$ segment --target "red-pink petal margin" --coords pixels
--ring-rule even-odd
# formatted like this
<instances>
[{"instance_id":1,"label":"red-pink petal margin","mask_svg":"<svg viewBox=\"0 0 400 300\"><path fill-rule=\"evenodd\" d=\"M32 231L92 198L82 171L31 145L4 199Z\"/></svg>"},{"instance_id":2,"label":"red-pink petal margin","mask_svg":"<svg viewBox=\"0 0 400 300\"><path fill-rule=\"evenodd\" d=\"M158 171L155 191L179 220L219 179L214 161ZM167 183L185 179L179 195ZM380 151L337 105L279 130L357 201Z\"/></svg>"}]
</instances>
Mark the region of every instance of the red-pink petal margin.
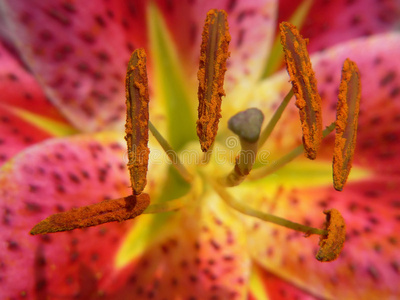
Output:
<instances>
[{"instance_id":1,"label":"red-pink petal margin","mask_svg":"<svg viewBox=\"0 0 400 300\"><path fill-rule=\"evenodd\" d=\"M0 43L0 88L1 92L0 115L0 165L26 147L50 137L50 134L21 119L13 113L13 109L25 109L39 116L48 118L62 123L66 123L66 121L55 108L46 98L40 87L35 80L32 75L27 72L4 46Z\"/></svg>"},{"instance_id":2,"label":"red-pink petal margin","mask_svg":"<svg viewBox=\"0 0 400 300\"><path fill-rule=\"evenodd\" d=\"M310 11L306 18L304 25L301 32L304 36L310 39L308 48L310 52L313 52L328 48L336 44L356 38L396 30L398 27L400 15L400 2L397 0L387 0L383 1L369 0L339 0L335 1L314 1ZM304 0L281 0L279 3L279 22L288 20L298 6Z\"/></svg>"},{"instance_id":3,"label":"red-pink petal margin","mask_svg":"<svg viewBox=\"0 0 400 300\"><path fill-rule=\"evenodd\" d=\"M6 299L25 297L33 299L62 298L73 298L88 299L99 294L99 282L109 275L113 268L113 258L131 222L111 223L83 230L38 236L30 236L29 231L38 222L51 214L76 207L98 202L104 199L124 196L130 193L128 174L123 160L125 151L123 147L111 136L102 135L91 139L86 136L78 136L66 139L54 139L26 149L3 167L0 174L1 223L0 227L2 247L0 249L2 276L0 284L0 294Z\"/></svg>"},{"instance_id":4,"label":"red-pink petal margin","mask_svg":"<svg viewBox=\"0 0 400 300\"><path fill-rule=\"evenodd\" d=\"M145 7L143 1L129 2L125 1L101 2L85 1L43 0L23 1L5 1L0 8L0 12L2 20L0 30L1 34L17 49L23 60L33 72L40 82L48 96L77 127L84 131L93 131L121 123L125 112L123 79L131 52L136 48L146 44Z\"/></svg>"},{"instance_id":5,"label":"red-pink petal margin","mask_svg":"<svg viewBox=\"0 0 400 300\"><path fill-rule=\"evenodd\" d=\"M262 280L263 286L266 294L268 295L269 299L278 300L286 300L290 299L297 300L320 300L320 298L312 295L305 291L293 285L290 281L286 281L279 277L271 273L255 264L253 268L257 269ZM252 295L250 295L249 300L258 300Z\"/></svg>"}]
</instances>

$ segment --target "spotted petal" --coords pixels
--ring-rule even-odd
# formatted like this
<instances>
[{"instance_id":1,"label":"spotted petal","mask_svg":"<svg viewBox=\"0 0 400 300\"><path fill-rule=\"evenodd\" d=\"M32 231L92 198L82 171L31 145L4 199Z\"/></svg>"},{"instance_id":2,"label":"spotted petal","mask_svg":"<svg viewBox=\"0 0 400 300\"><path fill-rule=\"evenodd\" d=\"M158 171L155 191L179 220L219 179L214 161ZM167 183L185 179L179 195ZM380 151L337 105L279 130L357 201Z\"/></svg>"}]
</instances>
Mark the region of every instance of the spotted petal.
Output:
<instances>
[{"instance_id":1,"label":"spotted petal","mask_svg":"<svg viewBox=\"0 0 400 300\"><path fill-rule=\"evenodd\" d=\"M28 3L20 1L4 1L0 8L1 17L0 32L16 49L21 55L23 60L35 74L50 98L76 126L82 130L89 131L120 125L124 115L122 82L126 64L133 49L140 47L148 48L146 15L148 3L140 1L129 2L123 1L78 4L74 1L32 1ZM197 57L200 41L196 34L201 28L200 23L204 22L205 12L212 6L220 6L229 10L232 14L232 30L235 34L235 46L233 51L238 61L232 60L231 80L242 78L254 69L259 69L259 57L265 57L270 40L269 34L274 21L275 1L269 0L263 2L251 3L238 3L234 1L225 1L216 5L212 2L178 5L171 1L167 5L160 4L178 40L186 40L181 49L182 53L191 53L192 58ZM253 47L252 40L263 41L263 47ZM190 65L194 74L197 67L197 62Z\"/></svg>"},{"instance_id":2,"label":"spotted petal","mask_svg":"<svg viewBox=\"0 0 400 300\"><path fill-rule=\"evenodd\" d=\"M140 45L145 44L145 7L142 2L133 5L124 1L108 3L104 2L98 3L92 2L54 1L4 1L0 8L2 22L0 32L16 49L40 82L49 97L78 128L87 131L91 131L110 126L123 119L124 111L124 93L123 80L127 62L132 51Z\"/></svg>"},{"instance_id":3,"label":"spotted petal","mask_svg":"<svg viewBox=\"0 0 400 300\"><path fill-rule=\"evenodd\" d=\"M91 204L106 199L130 195L128 173L123 162L124 148L116 141L115 136L103 134L92 140L82 136L65 139L56 139L28 148L2 167L0 176L2 215L1 232L3 244L0 250L2 259L3 273L0 290L3 297L12 298L23 296L43 299L49 296L69 297L78 296L86 298L98 291L96 286L114 267L111 257L115 254L128 227L129 221L121 224L113 223L87 229L53 235L29 236L29 230L38 222L51 214L76 207Z\"/></svg>"},{"instance_id":4,"label":"spotted petal","mask_svg":"<svg viewBox=\"0 0 400 300\"><path fill-rule=\"evenodd\" d=\"M400 107L396 100L400 94L396 92L400 83L398 73L399 66L390 59L400 50L400 36L396 34L388 34L365 39L360 39L340 45L314 58L315 71L320 80L323 101L326 113L325 120L334 119L341 65L346 57L352 57L360 67L363 88L362 103L363 110L359 119L359 133L352 173L349 183L341 193L334 191L331 184L330 163L332 156L332 141L325 144L318 172L301 173L308 165L304 163L297 169L289 166L276 173L273 177L265 180L264 185L269 187L273 183L284 188L270 189L270 193L273 197L259 199L263 209L291 220L321 228L324 218L322 213L324 209L337 208L345 218L348 233L343 252L336 261L328 264L320 264L314 257L318 248L318 237L305 238L300 234L258 222L252 223L250 248L254 258L262 264L265 268L300 287L322 297L357 298L383 298L398 297L400 293L398 286L400 257L396 249L399 238L399 204L396 187L400 182L398 174L398 143L396 138L400 133L395 119L400 113ZM250 188L240 196L244 199L252 199L253 195ZM257 243L262 236L272 236L262 246ZM312 177L304 181L303 175ZM325 164L324 159L330 159Z\"/></svg>"},{"instance_id":5,"label":"spotted petal","mask_svg":"<svg viewBox=\"0 0 400 300\"><path fill-rule=\"evenodd\" d=\"M12 54L0 43L0 89L2 93L0 108L0 120L1 124L0 129L0 163L3 163L21 150L28 146L48 138L56 134L63 134L63 130L68 128L67 122L47 100L34 78L23 68ZM49 127L44 126L47 121Z\"/></svg>"},{"instance_id":6,"label":"spotted petal","mask_svg":"<svg viewBox=\"0 0 400 300\"><path fill-rule=\"evenodd\" d=\"M358 1L356 0L341 0L339 1L314 1L308 14L301 32L306 37L310 38L309 50L312 52L323 50L339 43L360 37L364 37L389 31L398 29L400 14L400 2L396 0L381 1L369 0ZM288 20L296 8L303 0L281 0L279 3L279 21L284 21Z\"/></svg>"},{"instance_id":7,"label":"spotted petal","mask_svg":"<svg viewBox=\"0 0 400 300\"><path fill-rule=\"evenodd\" d=\"M250 262L248 254L242 251L245 244L243 228L220 201L217 197L211 196L206 201L202 201L199 208L198 198L194 199L194 207L187 207L175 213L165 226L159 236L154 238L151 244L144 253L122 268L119 273L111 277L104 285L106 295L111 295L109 299L126 299L126 294L136 298L175 299L243 299L247 293L247 288Z\"/></svg>"}]
</instances>

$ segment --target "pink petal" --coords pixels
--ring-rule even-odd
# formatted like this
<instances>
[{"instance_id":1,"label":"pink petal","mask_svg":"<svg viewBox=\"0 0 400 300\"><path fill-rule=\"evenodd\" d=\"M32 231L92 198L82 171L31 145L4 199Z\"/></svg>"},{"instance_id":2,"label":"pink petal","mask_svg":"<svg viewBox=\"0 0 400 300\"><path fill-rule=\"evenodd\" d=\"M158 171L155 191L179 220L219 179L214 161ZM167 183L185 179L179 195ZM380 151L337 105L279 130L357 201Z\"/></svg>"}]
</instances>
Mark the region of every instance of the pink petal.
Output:
<instances>
[{"instance_id":1,"label":"pink petal","mask_svg":"<svg viewBox=\"0 0 400 300\"><path fill-rule=\"evenodd\" d=\"M201 34L208 9L224 9L228 14L228 20L232 39L230 45L231 56L228 60L228 70L226 76L227 80L228 90L250 78L257 78L264 67L264 61L268 56L269 50L273 37L275 22L277 1L273 0L253 1L238 1L232 0L208 1L165 1L159 0L157 2L165 16L169 28L173 35L182 58L183 62L187 61L188 68L192 76L197 70L200 51Z\"/></svg>"},{"instance_id":2,"label":"pink petal","mask_svg":"<svg viewBox=\"0 0 400 300\"><path fill-rule=\"evenodd\" d=\"M400 297L400 291L398 283L400 279L400 255L397 249L400 238L400 210L398 194L396 187L400 182L400 178L379 178L375 177L360 183L348 183L343 193L335 192L331 186L311 189L292 188L281 193L278 198L274 199L275 206L273 213L293 221L321 228L325 218L322 211L328 208L337 208L345 218L347 235L344 249L336 261L329 263L321 263L314 258L318 248L318 236L313 236L306 238L300 233L260 222L255 222L249 235L253 257L271 272L315 295L329 298L333 296L338 299L386 299ZM248 199L250 195L243 195L244 199ZM263 243L258 242L263 238Z\"/></svg>"},{"instance_id":3,"label":"pink petal","mask_svg":"<svg viewBox=\"0 0 400 300\"><path fill-rule=\"evenodd\" d=\"M400 120L400 62L394 59L400 50L400 34L388 34L375 36L368 39L360 39L342 44L325 52L313 56L313 64L318 80L318 87L323 99L323 120L326 125L335 119L337 96L337 88L339 87L340 73L344 60L348 57L356 62L360 70L362 87L362 93L360 107L359 125L357 137L357 145L353 164L382 173L398 174L400 146L399 140L400 136L399 124Z\"/></svg>"},{"instance_id":4,"label":"pink petal","mask_svg":"<svg viewBox=\"0 0 400 300\"><path fill-rule=\"evenodd\" d=\"M29 148L17 156L2 168L0 178L0 197L2 201L2 221L0 229L3 243L0 249L2 260L2 281L0 287L0 294L6 298L18 298L24 295L33 299L81 297L86 300L97 291L97 282L108 275L114 268L113 258L131 222L106 224L102 226L51 235L37 236L29 236L29 230L38 222L53 213L97 202L109 198L116 198L122 195L128 195L130 191L127 171L123 159L125 151L112 135L101 135L91 140L86 136L77 136L66 139L54 139Z\"/></svg>"},{"instance_id":5,"label":"pink petal","mask_svg":"<svg viewBox=\"0 0 400 300\"><path fill-rule=\"evenodd\" d=\"M147 1L117 1L96 3L88 2L84 4L73 1L32 1L28 2L18 1L8 1L2 7L3 26L0 32L14 44L24 60L40 80L50 98L77 127L88 132L119 124L124 115L124 89L123 80L127 62L133 49L140 47L148 48L147 42L146 13ZM227 77L231 87L250 75L257 77L262 68L262 62L267 55L272 36L276 5L274 0L237 2L230 0L223 1L189 2L158 1L177 42L182 65L187 65L191 75L195 75L198 65L199 48L202 28L208 8L225 8L229 12L232 36L232 57Z\"/></svg>"},{"instance_id":6,"label":"pink petal","mask_svg":"<svg viewBox=\"0 0 400 300\"><path fill-rule=\"evenodd\" d=\"M310 39L309 49L313 52L325 49L336 44L356 38L393 30L396 30L400 16L400 2L396 0L379 1L371 0L365 0L361 1L357 0L340 0L338 1L314 1L311 9L305 21L304 26L301 31L304 36ZM288 20L302 0L281 0L279 4L279 22Z\"/></svg>"},{"instance_id":7,"label":"pink petal","mask_svg":"<svg viewBox=\"0 0 400 300\"><path fill-rule=\"evenodd\" d=\"M122 120L125 112L124 99L124 85L123 80L130 54L137 47L144 46L146 41L145 10L145 4L139 1L134 4L123 1L103 2L99 3L91 2L79 3L75 1L41 1L35 0L28 3L24 1L7 1L2 6L1 14L4 19L1 33L6 36L17 49L26 63L44 86L47 94L50 98L76 126L86 131L92 131L117 123Z\"/></svg>"},{"instance_id":8,"label":"pink petal","mask_svg":"<svg viewBox=\"0 0 400 300\"><path fill-rule=\"evenodd\" d=\"M258 223L253 225L254 235L251 239L257 241L266 236L271 236L263 246L257 247L253 254L268 270L301 287L323 297L334 296L341 299L400 297L400 291L397 283L400 278L400 256L396 249L400 236L400 208L397 187L400 183L398 168L398 161L400 127L396 125L400 114L399 96L400 87L399 64L393 59L400 50L400 34L387 34L345 43L317 55L312 58L323 100L324 122L328 124L335 119L337 96L341 68L344 60L348 57L354 60L359 65L362 81L362 94L357 146L353 166L369 170L371 176L361 181L349 181L341 193L334 191L329 181L328 187L319 187L304 189L300 186L280 193L279 198L272 200L277 204L273 213L293 221L321 227L324 219L323 209L336 208L342 213L346 221L348 234L344 249L338 260L331 263L320 263L314 259L318 246L318 237L304 238L301 234L266 224ZM332 140L328 141L317 158L332 160ZM242 199L249 199L249 195L244 194ZM294 118L294 110L289 115Z\"/></svg>"},{"instance_id":9,"label":"pink petal","mask_svg":"<svg viewBox=\"0 0 400 300\"><path fill-rule=\"evenodd\" d=\"M130 297L137 299L147 298L162 299L243 299L247 292L247 282L249 270L249 257L243 250L245 246L243 237L244 232L239 223L234 227L227 218L224 210L211 205L202 202L202 207L190 207L179 211L169 220L163 231L162 239L156 239L143 255L124 268L119 273L109 277L108 281L104 282L103 288L110 299L126 299Z\"/></svg>"},{"instance_id":10,"label":"pink petal","mask_svg":"<svg viewBox=\"0 0 400 300\"><path fill-rule=\"evenodd\" d=\"M0 88L2 95L0 107L0 120L1 124L0 129L0 163L2 163L26 147L33 144L41 141L51 136L49 133L42 130L23 120L12 112L15 108L27 110L42 117L46 117L59 122L66 122L62 116L57 111L48 101L35 80L19 63L1 43L0 46Z\"/></svg>"}]
</instances>

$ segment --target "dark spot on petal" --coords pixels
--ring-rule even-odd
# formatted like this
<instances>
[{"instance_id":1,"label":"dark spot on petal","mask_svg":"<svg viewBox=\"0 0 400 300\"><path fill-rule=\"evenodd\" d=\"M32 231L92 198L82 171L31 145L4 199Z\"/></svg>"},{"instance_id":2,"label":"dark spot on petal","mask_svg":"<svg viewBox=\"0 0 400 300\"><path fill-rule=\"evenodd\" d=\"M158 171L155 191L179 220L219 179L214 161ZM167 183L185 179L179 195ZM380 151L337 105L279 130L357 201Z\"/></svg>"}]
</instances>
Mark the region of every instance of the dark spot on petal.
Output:
<instances>
[{"instance_id":1,"label":"dark spot on petal","mask_svg":"<svg viewBox=\"0 0 400 300\"><path fill-rule=\"evenodd\" d=\"M362 20L361 16L359 15L355 15L351 18L350 22L350 26L357 26L361 24Z\"/></svg>"},{"instance_id":2,"label":"dark spot on petal","mask_svg":"<svg viewBox=\"0 0 400 300\"><path fill-rule=\"evenodd\" d=\"M217 250L220 250L221 247L220 244L219 244L213 239L210 240L210 244L215 250L219 251Z\"/></svg>"},{"instance_id":3,"label":"dark spot on petal","mask_svg":"<svg viewBox=\"0 0 400 300\"><path fill-rule=\"evenodd\" d=\"M398 275L400 275L400 264L396 261L392 261L394 262L390 262L392 263L390 264L393 271Z\"/></svg>"},{"instance_id":4,"label":"dark spot on petal","mask_svg":"<svg viewBox=\"0 0 400 300\"><path fill-rule=\"evenodd\" d=\"M96 253L92 253L91 258L91 259L93 262L98 261L99 257L99 254L95 252Z\"/></svg>"},{"instance_id":5,"label":"dark spot on petal","mask_svg":"<svg viewBox=\"0 0 400 300\"><path fill-rule=\"evenodd\" d=\"M3 217L2 219L3 225L10 225L11 217L12 212L11 211L9 208L5 207L3 210Z\"/></svg>"},{"instance_id":6,"label":"dark spot on petal","mask_svg":"<svg viewBox=\"0 0 400 300\"><path fill-rule=\"evenodd\" d=\"M104 27L102 28L106 27L106 23L103 18L102 16L96 15L95 18L96 23L102 27Z\"/></svg>"},{"instance_id":7,"label":"dark spot on petal","mask_svg":"<svg viewBox=\"0 0 400 300\"><path fill-rule=\"evenodd\" d=\"M97 53L97 57L98 57L100 61L105 62L110 62L110 57L108 53L104 51L101 51Z\"/></svg>"},{"instance_id":8,"label":"dark spot on petal","mask_svg":"<svg viewBox=\"0 0 400 300\"><path fill-rule=\"evenodd\" d=\"M79 178L76 174L70 173L68 175L70 180L75 183L78 184L80 183L80 179Z\"/></svg>"},{"instance_id":9,"label":"dark spot on petal","mask_svg":"<svg viewBox=\"0 0 400 300\"><path fill-rule=\"evenodd\" d=\"M7 243L7 249L11 251L14 251L19 250L19 246L17 242L14 240L8 240Z\"/></svg>"},{"instance_id":10,"label":"dark spot on petal","mask_svg":"<svg viewBox=\"0 0 400 300\"><path fill-rule=\"evenodd\" d=\"M394 71L390 71L381 79L380 84L380 86L383 87L385 86L394 80L396 76L396 73Z\"/></svg>"},{"instance_id":11,"label":"dark spot on petal","mask_svg":"<svg viewBox=\"0 0 400 300\"><path fill-rule=\"evenodd\" d=\"M8 73L7 76L9 80L13 81L17 81L20 79L13 73Z\"/></svg>"},{"instance_id":12,"label":"dark spot on petal","mask_svg":"<svg viewBox=\"0 0 400 300\"><path fill-rule=\"evenodd\" d=\"M243 44L244 39L245 31L244 29L240 29L238 35L236 44L238 48Z\"/></svg>"},{"instance_id":13,"label":"dark spot on petal","mask_svg":"<svg viewBox=\"0 0 400 300\"><path fill-rule=\"evenodd\" d=\"M41 206L39 204L31 202L25 202L25 208L29 211L35 213L41 212L42 210Z\"/></svg>"},{"instance_id":14,"label":"dark spot on petal","mask_svg":"<svg viewBox=\"0 0 400 300\"><path fill-rule=\"evenodd\" d=\"M76 68L78 71L83 73L89 71L89 65L85 62L80 62L76 67Z\"/></svg>"},{"instance_id":15,"label":"dark spot on petal","mask_svg":"<svg viewBox=\"0 0 400 300\"><path fill-rule=\"evenodd\" d=\"M60 24L64 26L68 26L71 25L71 21L65 14L60 11L53 8L46 10L46 13L55 20L59 22Z\"/></svg>"},{"instance_id":16,"label":"dark spot on petal","mask_svg":"<svg viewBox=\"0 0 400 300\"><path fill-rule=\"evenodd\" d=\"M107 13L107 15L110 19L114 19L114 12L111 10L107 10L106 15Z\"/></svg>"},{"instance_id":17,"label":"dark spot on petal","mask_svg":"<svg viewBox=\"0 0 400 300\"><path fill-rule=\"evenodd\" d=\"M85 42L89 44L94 44L96 42L96 38L93 33L89 32L84 31L86 32L81 32L79 36L80 36L81 39Z\"/></svg>"},{"instance_id":18,"label":"dark spot on petal","mask_svg":"<svg viewBox=\"0 0 400 300\"><path fill-rule=\"evenodd\" d=\"M47 280L44 278L40 278L40 279L36 281L35 285L35 289L38 291L44 290L46 288L47 284Z\"/></svg>"},{"instance_id":19,"label":"dark spot on petal","mask_svg":"<svg viewBox=\"0 0 400 300\"><path fill-rule=\"evenodd\" d=\"M388 237L388 242L393 245L397 245L398 240L397 239L397 238L393 236L389 236L391 237Z\"/></svg>"},{"instance_id":20,"label":"dark spot on petal","mask_svg":"<svg viewBox=\"0 0 400 300\"><path fill-rule=\"evenodd\" d=\"M227 7L227 12L230 13L234 10L237 4L237 0L229 0Z\"/></svg>"},{"instance_id":21,"label":"dark spot on petal","mask_svg":"<svg viewBox=\"0 0 400 300\"><path fill-rule=\"evenodd\" d=\"M395 87L391 90L390 95L393 99L394 98L400 94L400 87L396 86L398 87Z\"/></svg>"},{"instance_id":22,"label":"dark spot on petal","mask_svg":"<svg viewBox=\"0 0 400 300\"><path fill-rule=\"evenodd\" d=\"M77 11L76 7L73 3L69 1L66 1L62 3L62 7L69 13L75 13Z\"/></svg>"},{"instance_id":23,"label":"dark spot on petal","mask_svg":"<svg viewBox=\"0 0 400 300\"><path fill-rule=\"evenodd\" d=\"M64 186L60 185L57 185L56 187L56 191L59 193L64 194L65 193L65 189Z\"/></svg>"},{"instance_id":24,"label":"dark spot on petal","mask_svg":"<svg viewBox=\"0 0 400 300\"><path fill-rule=\"evenodd\" d=\"M98 180L103 183L106 181L108 170L104 168L100 168L98 171Z\"/></svg>"},{"instance_id":25,"label":"dark spot on petal","mask_svg":"<svg viewBox=\"0 0 400 300\"><path fill-rule=\"evenodd\" d=\"M378 281L380 277L380 276L377 269L373 266L372 265L368 267L367 270L368 273L374 281Z\"/></svg>"}]
</instances>

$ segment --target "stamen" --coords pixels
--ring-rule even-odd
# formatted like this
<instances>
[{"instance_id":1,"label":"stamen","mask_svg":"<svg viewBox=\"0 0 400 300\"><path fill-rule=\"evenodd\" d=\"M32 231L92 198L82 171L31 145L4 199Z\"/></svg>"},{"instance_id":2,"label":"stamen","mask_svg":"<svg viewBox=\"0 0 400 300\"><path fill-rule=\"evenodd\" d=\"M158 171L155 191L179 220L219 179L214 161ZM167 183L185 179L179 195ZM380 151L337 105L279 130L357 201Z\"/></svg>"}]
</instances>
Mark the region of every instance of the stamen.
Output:
<instances>
[{"instance_id":1,"label":"stamen","mask_svg":"<svg viewBox=\"0 0 400 300\"><path fill-rule=\"evenodd\" d=\"M303 143L285 155L277 160L273 165L269 165L262 167L256 169L252 171L253 172L249 175L248 180L257 180L265 177L275 172L299 156L304 152L304 147ZM323 132L323 139L333 131L335 127L335 123L334 122L327 127L326 127L324 131Z\"/></svg>"},{"instance_id":2,"label":"stamen","mask_svg":"<svg viewBox=\"0 0 400 300\"><path fill-rule=\"evenodd\" d=\"M219 120L221 117L221 99L225 94L223 87L224 81L224 77L226 70L226 61L230 54L228 50L229 43L231 38L229 32L226 12L222 10L210 10L207 15L203 31L200 58L200 64L198 74L199 85L198 92L199 105L198 108L197 134L200 141L202 151L205 152L210 148L214 141L217 133Z\"/></svg>"},{"instance_id":3,"label":"stamen","mask_svg":"<svg viewBox=\"0 0 400 300\"><path fill-rule=\"evenodd\" d=\"M258 218L264 221L279 225L288 228L305 233L307 237L312 234L325 235L329 232L323 229L315 228L297 223L293 222L277 216L259 211L247 205L243 201L239 201L230 195L224 187L213 181L208 178L205 178L212 186L221 198L230 206L236 210L246 215Z\"/></svg>"},{"instance_id":4,"label":"stamen","mask_svg":"<svg viewBox=\"0 0 400 300\"><path fill-rule=\"evenodd\" d=\"M129 160L128 165L133 192L135 194L140 194L146 186L146 178L148 166L149 153L148 142L148 131L149 109L148 105L149 101L148 84L146 65L146 55L144 49L136 49L133 53L128 64L125 85L126 83L126 98L127 114L125 130L126 134L125 138L127 142L128 150L128 156Z\"/></svg>"},{"instance_id":5,"label":"stamen","mask_svg":"<svg viewBox=\"0 0 400 300\"><path fill-rule=\"evenodd\" d=\"M38 223L30 232L31 235L51 233L71 230L79 228L84 228L99 225L105 223L119 221L119 222L134 218L142 213L150 203L150 199L148 194L143 193L139 195L133 195L122 198L110 200L105 200L99 203L70 210L65 212L54 214Z\"/></svg>"},{"instance_id":6,"label":"stamen","mask_svg":"<svg viewBox=\"0 0 400 300\"><path fill-rule=\"evenodd\" d=\"M302 38L295 26L286 22L281 22L280 27L281 41L285 54L285 59L288 73L289 73L296 99L296 105L299 110L303 133L303 140L306 156L310 159L315 159L321 142L322 134L321 99L317 89L317 82L315 76L306 47L307 41Z\"/></svg>"},{"instance_id":7,"label":"stamen","mask_svg":"<svg viewBox=\"0 0 400 300\"><path fill-rule=\"evenodd\" d=\"M153 124L149 121L149 128L151 132L161 146L162 147L169 158L172 164L185 181L189 183L191 182L193 177L185 167L174 150L160 133Z\"/></svg>"},{"instance_id":8,"label":"stamen","mask_svg":"<svg viewBox=\"0 0 400 300\"><path fill-rule=\"evenodd\" d=\"M261 131L260 137L258 143L258 147L261 148L268 139L276 125L280 119L282 115L283 112L289 103L291 99L293 96L293 88L292 88L285 97L278 108L277 109L269 122L262 132Z\"/></svg>"},{"instance_id":9,"label":"stamen","mask_svg":"<svg viewBox=\"0 0 400 300\"><path fill-rule=\"evenodd\" d=\"M247 176L250 172L254 164L258 149L258 141L264 117L263 113L258 108L250 108L233 116L228 122L228 128L238 135L240 140L241 148L239 155L236 159L235 167L234 168L227 177L222 180L223 184L230 187L239 185Z\"/></svg>"},{"instance_id":10,"label":"stamen","mask_svg":"<svg viewBox=\"0 0 400 300\"><path fill-rule=\"evenodd\" d=\"M352 166L352 162L355 148L357 131L359 109L361 94L361 88L360 77L357 65L352 61L347 58L343 65L342 76L339 93L337 108L337 112L335 144L333 160L333 174L334 188L340 192L346 182Z\"/></svg>"},{"instance_id":11,"label":"stamen","mask_svg":"<svg viewBox=\"0 0 400 300\"><path fill-rule=\"evenodd\" d=\"M335 209L331 209L323 212L327 215L326 218L326 230L328 231L327 235L321 236L319 244L320 248L316 256L316 259L322 262L329 262L335 260L340 254L344 246L346 229L345 222L339 211Z\"/></svg>"}]
</instances>

